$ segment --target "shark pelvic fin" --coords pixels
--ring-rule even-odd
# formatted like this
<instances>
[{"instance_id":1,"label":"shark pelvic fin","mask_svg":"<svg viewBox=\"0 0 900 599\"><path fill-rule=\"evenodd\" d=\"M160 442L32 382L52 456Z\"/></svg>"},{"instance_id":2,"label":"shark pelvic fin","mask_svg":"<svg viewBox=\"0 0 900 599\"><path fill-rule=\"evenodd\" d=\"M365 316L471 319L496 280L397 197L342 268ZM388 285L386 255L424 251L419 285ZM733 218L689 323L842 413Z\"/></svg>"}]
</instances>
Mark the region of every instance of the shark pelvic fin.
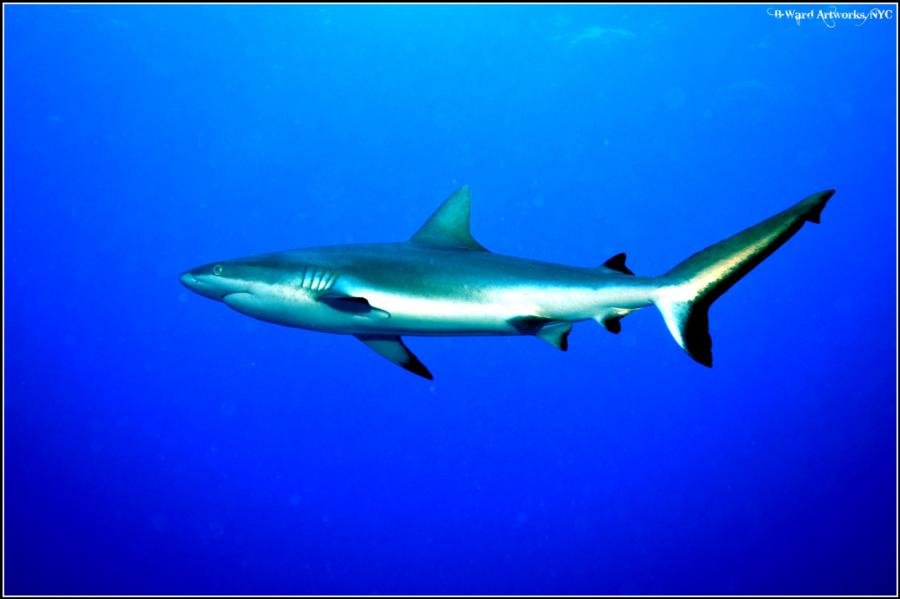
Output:
<instances>
[{"instance_id":1,"label":"shark pelvic fin","mask_svg":"<svg viewBox=\"0 0 900 599\"><path fill-rule=\"evenodd\" d=\"M562 351L567 351L568 347L568 336L572 329L572 323L567 321L557 320L544 317L534 316L524 316L510 319L509 324L516 328L520 333L534 335L543 340L549 343Z\"/></svg>"},{"instance_id":2,"label":"shark pelvic fin","mask_svg":"<svg viewBox=\"0 0 900 599\"><path fill-rule=\"evenodd\" d=\"M425 245L448 248L488 251L473 238L470 232L470 192L468 186L463 186L447 198L441 205L411 238L412 242Z\"/></svg>"},{"instance_id":3,"label":"shark pelvic fin","mask_svg":"<svg viewBox=\"0 0 900 599\"><path fill-rule=\"evenodd\" d=\"M561 351L567 351L568 347L568 336L572 329L572 323L564 321L556 321L544 326L536 333L537 337L549 343Z\"/></svg>"},{"instance_id":4,"label":"shark pelvic fin","mask_svg":"<svg viewBox=\"0 0 900 599\"><path fill-rule=\"evenodd\" d=\"M406 370L429 380L433 380L433 376L425 366L405 345L399 336L381 335L355 335L358 339L380 355L400 366Z\"/></svg>"},{"instance_id":5,"label":"shark pelvic fin","mask_svg":"<svg viewBox=\"0 0 900 599\"><path fill-rule=\"evenodd\" d=\"M620 253L610 258L597 269L615 272L620 274L631 275L635 274L626 265L626 253Z\"/></svg>"}]
</instances>

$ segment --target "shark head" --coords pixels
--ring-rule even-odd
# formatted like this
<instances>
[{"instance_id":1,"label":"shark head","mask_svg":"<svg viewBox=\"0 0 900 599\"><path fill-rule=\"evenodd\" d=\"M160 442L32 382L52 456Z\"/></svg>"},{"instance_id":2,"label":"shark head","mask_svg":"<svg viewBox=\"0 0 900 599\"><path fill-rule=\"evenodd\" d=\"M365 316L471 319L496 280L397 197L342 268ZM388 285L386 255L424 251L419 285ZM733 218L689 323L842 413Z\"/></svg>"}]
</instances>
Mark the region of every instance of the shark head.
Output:
<instances>
[{"instance_id":1,"label":"shark head","mask_svg":"<svg viewBox=\"0 0 900 599\"><path fill-rule=\"evenodd\" d=\"M200 295L221 301L226 301L228 297L237 294L252 294L256 275L250 268L238 261L224 261L203 265L180 274L180 281L189 289Z\"/></svg>"},{"instance_id":2,"label":"shark head","mask_svg":"<svg viewBox=\"0 0 900 599\"><path fill-rule=\"evenodd\" d=\"M315 315L324 310L330 310L329 304L318 301L337 278L337 274L327 269L311 266L292 252L268 254L211 263L186 271L180 275L180 281L189 289L200 295L222 302L236 311L259 319L291 326L311 326L322 317Z\"/></svg>"}]
</instances>

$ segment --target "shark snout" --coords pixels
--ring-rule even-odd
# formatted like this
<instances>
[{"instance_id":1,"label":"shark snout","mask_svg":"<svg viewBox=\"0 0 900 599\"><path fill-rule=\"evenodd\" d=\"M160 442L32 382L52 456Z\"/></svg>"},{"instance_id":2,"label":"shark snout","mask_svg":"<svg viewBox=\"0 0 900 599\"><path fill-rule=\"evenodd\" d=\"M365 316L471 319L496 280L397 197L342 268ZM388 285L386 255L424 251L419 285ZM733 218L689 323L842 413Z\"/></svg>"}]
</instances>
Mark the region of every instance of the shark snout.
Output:
<instances>
[{"instance_id":1,"label":"shark snout","mask_svg":"<svg viewBox=\"0 0 900 599\"><path fill-rule=\"evenodd\" d=\"M207 274L199 273L195 270L183 272L179 277L180 282L187 288L196 293L212 299L221 300L229 291L220 282L215 280Z\"/></svg>"},{"instance_id":2,"label":"shark snout","mask_svg":"<svg viewBox=\"0 0 900 599\"><path fill-rule=\"evenodd\" d=\"M222 301L229 295L239 293L249 293L252 286L240 269L240 265L230 262L220 262L206 265L191 269L179 275L179 280L185 287L198 294L216 300Z\"/></svg>"},{"instance_id":3,"label":"shark snout","mask_svg":"<svg viewBox=\"0 0 900 599\"><path fill-rule=\"evenodd\" d=\"M197 283L197 279L188 271L183 273L179 276L179 279L183 285L189 289L194 290Z\"/></svg>"},{"instance_id":4,"label":"shark snout","mask_svg":"<svg viewBox=\"0 0 900 599\"><path fill-rule=\"evenodd\" d=\"M216 297L213 293L215 291L214 286L201 275L197 276L193 271L186 271L179 276L180 282L186 287L192 291L205 296Z\"/></svg>"}]
</instances>

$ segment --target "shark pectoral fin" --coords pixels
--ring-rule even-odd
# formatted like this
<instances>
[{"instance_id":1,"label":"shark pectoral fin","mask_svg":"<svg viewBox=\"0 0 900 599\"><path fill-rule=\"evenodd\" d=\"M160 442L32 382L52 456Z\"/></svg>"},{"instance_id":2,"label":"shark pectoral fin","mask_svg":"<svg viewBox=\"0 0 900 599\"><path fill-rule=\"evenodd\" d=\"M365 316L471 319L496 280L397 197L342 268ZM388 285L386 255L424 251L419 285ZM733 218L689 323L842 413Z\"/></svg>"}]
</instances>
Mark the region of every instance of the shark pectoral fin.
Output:
<instances>
[{"instance_id":1,"label":"shark pectoral fin","mask_svg":"<svg viewBox=\"0 0 900 599\"><path fill-rule=\"evenodd\" d=\"M449 248L488 251L475 240L470 233L470 213L471 204L469 186L464 186L449 196L418 231L411 237L410 241L420 244Z\"/></svg>"},{"instance_id":2,"label":"shark pectoral fin","mask_svg":"<svg viewBox=\"0 0 900 599\"><path fill-rule=\"evenodd\" d=\"M558 320L537 316L525 316L509 319L509 324L516 328L520 333L534 335L563 351L567 351L568 347L568 336L572 329L572 323L567 321Z\"/></svg>"},{"instance_id":3,"label":"shark pectoral fin","mask_svg":"<svg viewBox=\"0 0 900 599\"><path fill-rule=\"evenodd\" d=\"M351 296L335 291L329 291L318 298L319 301L338 311L354 314L379 318L388 318L392 315L388 312L372 306L366 298L357 296Z\"/></svg>"},{"instance_id":4,"label":"shark pectoral fin","mask_svg":"<svg viewBox=\"0 0 900 599\"><path fill-rule=\"evenodd\" d=\"M426 379L433 380L433 376L424 365L405 345L399 336L379 335L356 335L357 338L377 353L405 369Z\"/></svg>"}]
</instances>

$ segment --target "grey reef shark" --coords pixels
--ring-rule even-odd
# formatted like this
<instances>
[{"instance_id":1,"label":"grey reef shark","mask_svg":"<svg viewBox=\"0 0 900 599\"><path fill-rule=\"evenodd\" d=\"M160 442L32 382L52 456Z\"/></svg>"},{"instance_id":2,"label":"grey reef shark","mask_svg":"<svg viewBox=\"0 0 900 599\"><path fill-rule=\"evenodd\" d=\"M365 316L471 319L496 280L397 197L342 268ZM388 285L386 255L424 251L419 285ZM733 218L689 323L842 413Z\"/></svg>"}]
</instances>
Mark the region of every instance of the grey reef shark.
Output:
<instances>
[{"instance_id":1,"label":"grey reef shark","mask_svg":"<svg viewBox=\"0 0 900 599\"><path fill-rule=\"evenodd\" d=\"M430 371L404 344L402 336L528 335L537 337L565 352L569 333L576 322L594 319L614 334L621 330L620 320L636 309L655 304L672 336L687 354L704 366L712 366L711 338L708 329L708 309L716 299L793 236L807 221L815 223L834 190L821 191L739 233L698 252L660 276L638 277L625 265L625 253L617 254L595 269L562 265L496 254L479 244L470 233L470 188L463 187L450 195L409 240L393 243L341 245L292 250L211 263L182 273L179 280L192 291L222 302L241 313L271 323L324 332L353 335L377 353L409 371L432 380Z\"/></svg>"}]
</instances>

